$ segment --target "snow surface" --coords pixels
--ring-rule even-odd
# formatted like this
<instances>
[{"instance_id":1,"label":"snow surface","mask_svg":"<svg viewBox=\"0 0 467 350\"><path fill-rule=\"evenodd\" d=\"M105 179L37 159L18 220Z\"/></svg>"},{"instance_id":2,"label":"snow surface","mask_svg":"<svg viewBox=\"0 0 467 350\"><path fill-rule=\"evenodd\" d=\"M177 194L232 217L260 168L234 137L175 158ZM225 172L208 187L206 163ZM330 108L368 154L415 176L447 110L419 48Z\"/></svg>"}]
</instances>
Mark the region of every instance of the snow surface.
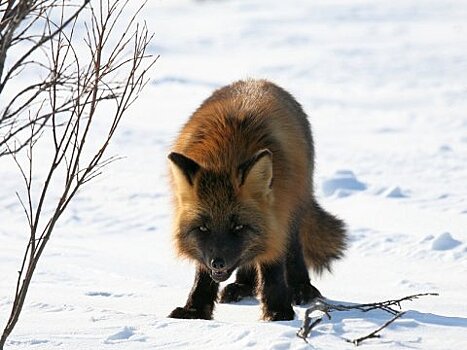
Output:
<instances>
[{"instance_id":1,"label":"snow surface","mask_svg":"<svg viewBox=\"0 0 467 350\"><path fill-rule=\"evenodd\" d=\"M248 76L272 79L295 95L310 116L316 147L316 190L322 205L348 222L351 245L344 260L335 264L334 273L312 278L316 286L333 302L362 303L396 298L420 292L438 292L440 297L427 297L401 305L408 312L381 333L381 338L369 340L361 346L372 349L467 349L467 121L467 1L364 0L152 1L147 4L144 15L156 35L152 50L161 55L151 81L115 137L110 153L126 157L108 168L103 175L81 192L60 222L37 269L19 323L7 343L7 349L354 349L342 340L366 334L386 321L387 315L377 311L364 314L357 312L340 313L318 325L307 344L295 336L307 307L295 307L296 320L288 322L259 322L259 304L255 299L217 307L214 321L169 319L165 317L174 307L183 305L193 281L193 265L174 259L170 238L170 197L167 184L166 154L177 132L192 111L217 87ZM0 158L0 325L4 325L11 307L16 275L27 237L24 215L14 192L22 187L21 178L9 158ZM336 182L336 172L343 169L354 175L336 187L336 195L325 196L323 184ZM358 191L345 189L353 181L362 184Z\"/></svg>"},{"instance_id":2,"label":"snow surface","mask_svg":"<svg viewBox=\"0 0 467 350\"><path fill-rule=\"evenodd\" d=\"M366 190L367 186L363 183L356 179L355 175L352 171L348 170L338 170L333 176L327 179L323 180L322 185L322 191L324 196L329 196L335 194L340 197L344 197L353 194L354 192Z\"/></svg>"}]
</instances>

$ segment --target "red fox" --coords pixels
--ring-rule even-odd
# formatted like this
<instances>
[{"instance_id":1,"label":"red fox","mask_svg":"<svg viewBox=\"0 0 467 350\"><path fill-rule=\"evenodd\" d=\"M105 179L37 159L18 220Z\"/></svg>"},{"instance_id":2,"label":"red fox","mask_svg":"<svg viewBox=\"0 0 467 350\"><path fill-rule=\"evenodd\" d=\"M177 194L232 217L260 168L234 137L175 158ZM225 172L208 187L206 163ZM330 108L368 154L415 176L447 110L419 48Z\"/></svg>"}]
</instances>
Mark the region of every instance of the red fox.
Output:
<instances>
[{"instance_id":1,"label":"red fox","mask_svg":"<svg viewBox=\"0 0 467 350\"><path fill-rule=\"evenodd\" d=\"M236 281L226 286L220 294L220 302L233 302L248 296L259 295L262 305L262 319L267 320L290 320L294 318L292 303L299 304L307 303L321 294L310 282L307 267L311 267L318 272L329 268L332 260L341 258L346 247L346 234L343 222L320 207L315 199L313 190L314 150L309 122L300 104L285 90L266 80L244 80L218 89L197 109L182 129L169 155L175 207L174 240L178 254L197 263L195 281L185 306L174 309L169 318L211 319L215 303L218 299L219 283L227 280L236 269Z\"/></svg>"}]
</instances>

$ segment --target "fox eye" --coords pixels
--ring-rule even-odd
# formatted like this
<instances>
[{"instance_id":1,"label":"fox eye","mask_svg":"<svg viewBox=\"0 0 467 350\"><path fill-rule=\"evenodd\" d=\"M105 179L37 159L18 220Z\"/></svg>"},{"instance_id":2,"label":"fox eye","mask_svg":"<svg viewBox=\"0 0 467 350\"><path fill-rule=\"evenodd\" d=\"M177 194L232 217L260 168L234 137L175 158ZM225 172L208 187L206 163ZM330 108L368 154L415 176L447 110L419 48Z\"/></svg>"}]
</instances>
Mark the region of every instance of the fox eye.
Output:
<instances>
[{"instance_id":1,"label":"fox eye","mask_svg":"<svg viewBox=\"0 0 467 350\"><path fill-rule=\"evenodd\" d=\"M205 226L199 226L198 229L203 232L207 232L208 230L209 229Z\"/></svg>"},{"instance_id":2,"label":"fox eye","mask_svg":"<svg viewBox=\"0 0 467 350\"><path fill-rule=\"evenodd\" d=\"M244 227L244 225L238 224L240 225L237 225L234 227L234 231L239 232L237 231L241 231Z\"/></svg>"}]
</instances>

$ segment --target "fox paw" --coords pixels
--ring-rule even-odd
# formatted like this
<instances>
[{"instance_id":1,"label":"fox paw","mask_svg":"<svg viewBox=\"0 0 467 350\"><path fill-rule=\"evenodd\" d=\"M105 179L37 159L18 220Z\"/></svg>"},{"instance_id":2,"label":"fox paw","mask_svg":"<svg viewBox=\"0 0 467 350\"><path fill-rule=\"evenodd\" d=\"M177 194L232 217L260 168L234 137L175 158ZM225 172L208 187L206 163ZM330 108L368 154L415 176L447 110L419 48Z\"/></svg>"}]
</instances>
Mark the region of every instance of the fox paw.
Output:
<instances>
[{"instance_id":1,"label":"fox paw","mask_svg":"<svg viewBox=\"0 0 467 350\"><path fill-rule=\"evenodd\" d=\"M266 321L284 321L293 320L295 315L294 311L291 305L290 306L280 310L263 310L263 315L262 319Z\"/></svg>"},{"instance_id":2,"label":"fox paw","mask_svg":"<svg viewBox=\"0 0 467 350\"><path fill-rule=\"evenodd\" d=\"M221 292L220 301L222 303L226 303L237 302L244 298L253 296L253 288L251 285L236 283L231 283L226 286Z\"/></svg>"},{"instance_id":3,"label":"fox paw","mask_svg":"<svg viewBox=\"0 0 467 350\"><path fill-rule=\"evenodd\" d=\"M301 305L306 304L310 302L315 298L318 297L322 297L321 292L320 294L319 290L309 283L302 283L304 284L300 284L293 286L291 286L292 296L293 303L296 305Z\"/></svg>"},{"instance_id":4,"label":"fox paw","mask_svg":"<svg viewBox=\"0 0 467 350\"><path fill-rule=\"evenodd\" d=\"M207 312L205 311L192 308L180 307L178 307L172 311L168 317L170 318L185 319L200 319L211 320L212 318L212 312Z\"/></svg>"}]
</instances>

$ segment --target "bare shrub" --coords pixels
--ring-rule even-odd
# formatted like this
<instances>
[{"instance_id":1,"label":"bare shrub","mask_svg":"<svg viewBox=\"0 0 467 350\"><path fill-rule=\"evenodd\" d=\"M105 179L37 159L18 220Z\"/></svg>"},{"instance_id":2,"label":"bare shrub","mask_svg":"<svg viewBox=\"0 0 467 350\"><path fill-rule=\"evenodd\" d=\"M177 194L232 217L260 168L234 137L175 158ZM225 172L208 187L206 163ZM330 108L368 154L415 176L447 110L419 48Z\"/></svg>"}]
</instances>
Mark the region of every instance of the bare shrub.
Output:
<instances>
[{"instance_id":1,"label":"bare shrub","mask_svg":"<svg viewBox=\"0 0 467 350\"><path fill-rule=\"evenodd\" d=\"M17 193L28 222L29 237L19 271L10 315L0 340L1 350L16 324L20 315L34 271L58 220L80 188L100 174L103 168L116 158L104 158L107 147L126 112L136 99L147 81L147 73L157 59L147 52L152 37L145 24L139 24L136 19L144 4L128 16L129 1L109 0L75 2L68 0L47 0L37 1L25 0L7 1L1 0L0 46L0 160L5 161L10 158L1 156L10 155L17 166L24 181L25 195L21 196ZM38 155L48 154L40 159L42 169L45 158L49 162L43 178L38 179L35 170Z\"/></svg>"}]
</instances>

